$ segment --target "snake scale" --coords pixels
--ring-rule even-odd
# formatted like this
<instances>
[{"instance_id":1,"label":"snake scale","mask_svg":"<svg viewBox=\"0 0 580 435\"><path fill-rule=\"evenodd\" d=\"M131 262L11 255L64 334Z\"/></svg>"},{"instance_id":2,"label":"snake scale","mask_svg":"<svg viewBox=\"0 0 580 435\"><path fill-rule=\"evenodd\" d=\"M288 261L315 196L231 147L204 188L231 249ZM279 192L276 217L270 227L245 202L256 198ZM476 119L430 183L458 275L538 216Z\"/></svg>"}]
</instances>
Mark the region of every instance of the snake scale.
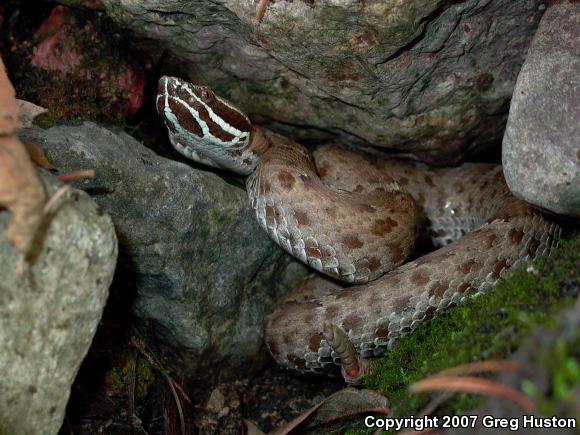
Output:
<instances>
[{"instance_id":1,"label":"snake scale","mask_svg":"<svg viewBox=\"0 0 580 435\"><path fill-rule=\"evenodd\" d=\"M303 372L326 373L341 365L343 375L348 382L356 383L364 373L371 358L380 355L399 337L408 333L421 322L469 296L479 295L521 262L545 254L559 238L560 227L511 194L498 165L469 163L453 168L433 168L409 162L382 160L371 161L359 154L330 144L318 147L313 153L291 140L252 125L245 113L206 87L196 86L177 78L164 76L160 79L157 108L168 129L171 143L181 154L198 162L247 176L248 195L259 223L274 241L289 253L323 274L356 285L343 290L336 284L320 278L311 279L285 298L264 322L265 338L269 350L280 365ZM401 265L411 253L419 234L430 239L440 249Z\"/></svg>"}]
</instances>

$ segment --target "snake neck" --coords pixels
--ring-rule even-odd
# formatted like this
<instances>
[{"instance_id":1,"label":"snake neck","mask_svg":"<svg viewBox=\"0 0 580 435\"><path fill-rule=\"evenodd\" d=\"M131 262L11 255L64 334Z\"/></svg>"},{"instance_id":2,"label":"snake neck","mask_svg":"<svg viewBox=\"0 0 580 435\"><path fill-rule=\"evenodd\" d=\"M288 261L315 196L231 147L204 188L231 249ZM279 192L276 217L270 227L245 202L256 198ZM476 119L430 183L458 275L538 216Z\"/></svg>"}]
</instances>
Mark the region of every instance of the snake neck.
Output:
<instances>
[{"instance_id":1,"label":"snake neck","mask_svg":"<svg viewBox=\"0 0 580 435\"><path fill-rule=\"evenodd\" d=\"M273 147L274 143L274 134L267 130L252 125L251 129L250 138L246 147L248 151L253 157L253 166L252 171L255 169L258 163L262 158L267 151Z\"/></svg>"}]
</instances>

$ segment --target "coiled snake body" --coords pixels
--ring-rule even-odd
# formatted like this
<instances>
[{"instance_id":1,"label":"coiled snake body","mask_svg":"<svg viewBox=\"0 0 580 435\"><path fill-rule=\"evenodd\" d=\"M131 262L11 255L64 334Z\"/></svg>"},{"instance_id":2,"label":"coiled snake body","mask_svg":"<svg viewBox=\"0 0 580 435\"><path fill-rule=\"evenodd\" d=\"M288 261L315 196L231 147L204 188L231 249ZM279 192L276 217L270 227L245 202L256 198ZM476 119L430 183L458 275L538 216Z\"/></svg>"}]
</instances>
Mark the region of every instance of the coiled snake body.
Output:
<instances>
[{"instance_id":1,"label":"coiled snake body","mask_svg":"<svg viewBox=\"0 0 580 435\"><path fill-rule=\"evenodd\" d=\"M347 381L356 382L364 372L368 358L381 354L399 337L411 331L417 324L469 296L476 295L493 285L511 268L524 261L546 253L559 237L561 228L510 194L499 166L488 164L464 164L456 168L434 168L398 161L369 161L360 155L333 145L320 146L312 155L306 148L285 138L253 126L243 112L205 87L195 86L174 77L162 77L159 82L158 109L167 126L171 142L179 152L198 162L248 175L248 194L259 223L282 248L318 271L345 282L361 284L338 292L338 285L319 279L309 280L298 290L285 298L265 320L265 339L271 354L283 366L303 372L325 373L342 363L342 373ZM401 266L413 249L419 232L442 248Z\"/></svg>"}]
</instances>

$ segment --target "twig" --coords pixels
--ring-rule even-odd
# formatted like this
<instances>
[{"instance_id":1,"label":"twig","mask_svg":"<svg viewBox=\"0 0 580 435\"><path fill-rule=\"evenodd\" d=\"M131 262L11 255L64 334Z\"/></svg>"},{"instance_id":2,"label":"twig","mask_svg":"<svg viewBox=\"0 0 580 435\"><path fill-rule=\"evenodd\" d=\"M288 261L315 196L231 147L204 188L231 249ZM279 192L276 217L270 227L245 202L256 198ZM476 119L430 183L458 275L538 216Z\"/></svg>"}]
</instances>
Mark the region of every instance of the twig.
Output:
<instances>
[{"instance_id":1,"label":"twig","mask_svg":"<svg viewBox=\"0 0 580 435\"><path fill-rule=\"evenodd\" d=\"M71 189L70 185L63 185L53 194L45 204L43 209L43 213L46 214L51 211L62 196Z\"/></svg>"},{"instance_id":2,"label":"twig","mask_svg":"<svg viewBox=\"0 0 580 435\"><path fill-rule=\"evenodd\" d=\"M76 171L56 176L57 179L63 182L68 182L75 181L79 179L90 178L94 178L95 176L95 171L92 169L87 169L89 170L84 170Z\"/></svg>"},{"instance_id":3,"label":"twig","mask_svg":"<svg viewBox=\"0 0 580 435\"><path fill-rule=\"evenodd\" d=\"M263 18L265 14L268 4L269 0L260 0L257 6L256 11L256 19L259 24Z\"/></svg>"},{"instance_id":4,"label":"twig","mask_svg":"<svg viewBox=\"0 0 580 435\"><path fill-rule=\"evenodd\" d=\"M451 376L470 375L485 372L497 372L501 371L508 372L516 372L520 370L519 365L515 362L507 360L487 360L463 364L446 369L427 379L435 379L439 377ZM427 404L427 405L418 415L422 417L423 416L432 414L439 406L451 397L453 393L449 391L446 391L436 397ZM410 434L414 432L405 432L405 434Z\"/></svg>"},{"instance_id":5,"label":"twig","mask_svg":"<svg viewBox=\"0 0 580 435\"><path fill-rule=\"evenodd\" d=\"M21 257L16 267L19 271L24 270L24 259L31 250L32 244L43 217L42 209L46 198L46 193L39 177L22 142L17 138L16 133L21 126L20 117L20 110L16 102L14 89L8 78L3 62L0 56L0 205L6 208L12 214L5 231L5 237L20 253Z\"/></svg>"},{"instance_id":6,"label":"twig","mask_svg":"<svg viewBox=\"0 0 580 435\"><path fill-rule=\"evenodd\" d=\"M453 393L449 392L443 392L437 396L427 404L423 410L419 413L419 417L427 416L433 413L437 408L451 397L452 397Z\"/></svg>"},{"instance_id":7,"label":"twig","mask_svg":"<svg viewBox=\"0 0 580 435\"><path fill-rule=\"evenodd\" d=\"M84 170L72 172L60 175L55 177L61 181L66 182L74 181L78 179L89 178L94 178L96 172L92 169ZM60 187L49 199L45 204L43 210L44 214L48 213L55 205L62 196L72 188L68 184Z\"/></svg>"},{"instance_id":8,"label":"twig","mask_svg":"<svg viewBox=\"0 0 580 435\"><path fill-rule=\"evenodd\" d=\"M136 356L134 352L133 353L130 363L130 373L129 396L129 414L132 418L135 414L135 403L136 381Z\"/></svg>"},{"instance_id":9,"label":"twig","mask_svg":"<svg viewBox=\"0 0 580 435\"><path fill-rule=\"evenodd\" d=\"M182 435L185 435L185 420L181 403L177 394L177 392L170 379L167 376L168 380L168 383L172 393L174 400L176 404L179 416L180 422L181 431Z\"/></svg>"},{"instance_id":10,"label":"twig","mask_svg":"<svg viewBox=\"0 0 580 435\"><path fill-rule=\"evenodd\" d=\"M520 392L510 387L488 380L471 377L436 376L414 383L409 388L412 393L439 391L451 391L490 395L507 399L517 404L529 413L535 412L535 405L533 401Z\"/></svg>"},{"instance_id":11,"label":"twig","mask_svg":"<svg viewBox=\"0 0 580 435\"><path fill-rule=\"evenodd\" d=\"M140 338L136 336L131 336L131 342L142 354L153 367L159 371L164 375L170 379L172 383L174 383L176 388L180 391L188 403L191 403L191 400L180 385L170 377L167 370L163 366L156 356L152 354L146 350L145 345Z\"/></svg>"},{"instance_id":12,"label":"twig","mask_svg":"<svg viewBox=\"0 0 580 435\"><path fill-rule=\"evenodd\" d=\"M460 365L446 369L433 376L451 376L468 375L486 372L516 372L520 369L519 365L515 362L507 360L489 360L485 361L479 361Z\"/></svg>"},{"instance_id":13,"label":"twig","mask_svg":"<svg viewBox=\"0 0 580 435\"><path fill-rule=\"evenodd\" d=\"M151 365L163 374L170 388L178 411L182 435L185 435L185 419L181 403L176 387L180 390L187 402L191 404L191 401L180 386L170 377L166 369L161 364L154 355L147 351L144 344L140 338L136 336L131 336L131 342L136 349L140 352Z\"/></svg>"}]
</instances>

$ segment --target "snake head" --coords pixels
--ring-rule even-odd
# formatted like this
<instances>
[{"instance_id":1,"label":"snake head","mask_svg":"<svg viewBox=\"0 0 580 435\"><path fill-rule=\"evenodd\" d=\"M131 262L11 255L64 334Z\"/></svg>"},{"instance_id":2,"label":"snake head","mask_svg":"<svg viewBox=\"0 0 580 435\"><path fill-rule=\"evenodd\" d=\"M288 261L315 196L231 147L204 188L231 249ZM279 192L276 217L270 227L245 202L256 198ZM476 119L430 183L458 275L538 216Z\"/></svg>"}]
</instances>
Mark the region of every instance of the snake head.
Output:
<instances>
[{"instance_id":1,"label":"snake head","mask_svg":"<svg viewBox=\"0 0 580 435\"><path fill-rule=\"evenodd\" d=\"M194 85L176 77L162 76L158 84L157 109L165 124L168 129L171 143L180 153L197 162L215 167L227 169L246 175L252 172L256 165L257 158L249 148L252 126L246 115L232 104L217 95L208 87Z\"/></svg>"}]
</instances>

